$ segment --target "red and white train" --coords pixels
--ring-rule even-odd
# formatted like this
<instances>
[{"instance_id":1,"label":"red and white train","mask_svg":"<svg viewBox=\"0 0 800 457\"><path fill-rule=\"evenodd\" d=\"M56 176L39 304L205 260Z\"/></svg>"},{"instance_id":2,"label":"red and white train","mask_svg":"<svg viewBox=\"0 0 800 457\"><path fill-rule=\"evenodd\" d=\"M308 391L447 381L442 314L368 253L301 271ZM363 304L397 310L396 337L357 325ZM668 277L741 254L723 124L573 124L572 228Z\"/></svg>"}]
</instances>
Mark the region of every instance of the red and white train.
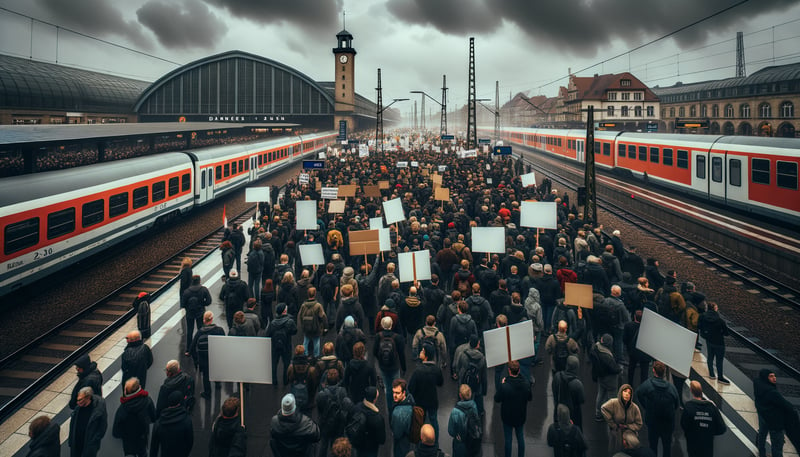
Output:
<instances>
[{"instance_id":1,"label":"red and white train","mask_svg":"<svg viewBox=\"0 0 800 457\"><path fill-rule=\"evenodd\" d=\"M316 134L278 138L256 143L224 145L109 162L74 168L5 178L0 180L0 232L2 236L2 251L0 255L0 296L68 266L151 227L158 222L211 202L215 199L283 168L309 154L327 150L328 146L336 137L335 131Z\"/></svg>"},{"instance_id":2,"label":"red and white train","mask_svg":"<svg viewBox=\"0 0 800 457\"><path fill-rule=\"evenodd\" d=\"M738 136L667 134L605 131L596 131L594 152L597 166L602 168L627 170L637 177L724 205L785 222L790 226L800 226L800 192L798 178L800 163L800 139ZM506 143L523 145L576 162L584 162L586 131L579 130L510 128L502 130L502 138Z\"/></svg>"}]
</instances>

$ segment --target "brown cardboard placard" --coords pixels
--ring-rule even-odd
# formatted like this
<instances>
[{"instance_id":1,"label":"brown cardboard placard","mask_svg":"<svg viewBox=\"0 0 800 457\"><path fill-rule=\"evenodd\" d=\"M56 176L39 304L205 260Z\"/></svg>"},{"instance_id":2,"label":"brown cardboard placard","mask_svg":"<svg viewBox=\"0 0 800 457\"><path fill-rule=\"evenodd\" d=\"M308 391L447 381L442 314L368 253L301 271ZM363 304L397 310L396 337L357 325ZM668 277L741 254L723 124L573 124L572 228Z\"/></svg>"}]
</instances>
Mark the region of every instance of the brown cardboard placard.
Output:
<instances>
[{"instance_id":1,"label":"brown cardboard placard","mask_svg":"<svg viewBox=\"0 0 800 457\"><path fill-rule=\"evenodd\" d=\"M442 184L442 175L438 174L435 174L431 176L434 187L443 185Z\"/></svg>"},{"instance_id":2,"label":"brown cardboard placard","mask_svg":"<svg viewBox=\"0 0 800 457\"><path fill-rule=\"evenodd\" d=\"M380 230L361 230L359 231L348 231L349 243L350 256L356 255L380 254Z\"/></svg>"},{"instance_id":3,"label":"brown cardboard placard","mask_svg":"<svg viewBox=\"0 0 800 457\"><path fill-rule=\"evenodd\" d=\"M390 188L390 184L388 180L381 180L383 181L378 181L378 186L380 190L385 190Z\"/></svg>"},{"instance_id":4,"label":"brown cardboard placard","mask_svg":"<svg viewBox=\"0 0 800 457\"><path fill-rule=\"evenodd\" d=\"M591 285L587 284L569 283L565 283L565 293L564 304L571 306L579 306L588 309L593 309L593 290Z\"/></svg>"},{"instance_id":5,"label":"brown cardboard placard","mask_svg":"<svg viewBox=\"0 0 800 457\"><path fill-rule=\"evenodd\" d=\"M365 197L371 197L380 198L381 196L381 191L379 186L377 185L367 185L363 187L363 193Z\"/></svg>"},{"instance_id":6,"label":"brown cardboard placard","mask_svg":"<svg viewBox=\"0 0 800 457\"><path fill-rule=\"evenodd\" d=\"M338 194L339 197L355 197L356 191L358 186L354 185L340 185L338 189L339 189Z\"/></svg>"},{"instance_id":7,"label":"brown cardboard placard","mask_svg":"<svg viewBox=\"0 0 800 457\"><path fill-rule=\"evenodd\" d=\"M322 185L321 181L317 180L315 182L315 189L316 191L320 191L322 187Z\"/></svg>"},{"instance_id":8,"label":"brown cardboard placard","mask_svg":"<svg viewBox=\"0 0 800 457\"><path fill-rule=\"evenodd\" d=\"M328 211L330 213L343 213L345 212L346 200L330 200Z\"/></svg>"},{"instance_id":9,"label":"brown cardboard placard","mask_svg":"<svg viewBox=\"0 0 800 457\"><path fill-rule=\"evenodd\" d=\"M434 200L441 201L449 201L450 199L450 193L449 188L439 187L435 187L434 192Z\"/></svg>"}]
</instances>

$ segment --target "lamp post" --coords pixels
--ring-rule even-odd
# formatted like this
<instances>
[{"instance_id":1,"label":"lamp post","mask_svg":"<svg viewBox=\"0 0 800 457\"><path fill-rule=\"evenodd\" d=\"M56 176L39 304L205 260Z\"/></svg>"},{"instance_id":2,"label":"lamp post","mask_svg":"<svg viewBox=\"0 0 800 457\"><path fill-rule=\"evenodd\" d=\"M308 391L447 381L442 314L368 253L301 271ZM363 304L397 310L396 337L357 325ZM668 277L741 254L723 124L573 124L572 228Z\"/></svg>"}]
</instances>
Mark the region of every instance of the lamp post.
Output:
<instances>
[{"instance_id":1,"label":"lamp post","mask_svg":"<svg viewBox=\"0 0 800 457\"><path fill-rule=\"evenodd\" d=\"M379 150L378 149L378 143L380 140L380 148L381 152L384 152L383 129L383 125L382 118L381 114L386 110L392 105L397 102L410 100L407 98L395 98L391 103L384 107L379 106L378 114L379 119L378 126L376 130L376 140L375 151Z\"/></svg>"},{"instance_id":2,"label":"lamp post","mask_svg":"<svg viewBox=\"0 0 800 457\"><path fill-rule=\"evenodd\" d=\"M441 114L440 135L444 135L447 134L447 122L446 111L447 107L446 92L445 76L443 74L442 102L440 102L429 95L423 91L417 90L410 91L410 93L417 94L421 94L424 102L424 97L428 98L439 105L441 109Z\"/></svg>"}]
</instances>

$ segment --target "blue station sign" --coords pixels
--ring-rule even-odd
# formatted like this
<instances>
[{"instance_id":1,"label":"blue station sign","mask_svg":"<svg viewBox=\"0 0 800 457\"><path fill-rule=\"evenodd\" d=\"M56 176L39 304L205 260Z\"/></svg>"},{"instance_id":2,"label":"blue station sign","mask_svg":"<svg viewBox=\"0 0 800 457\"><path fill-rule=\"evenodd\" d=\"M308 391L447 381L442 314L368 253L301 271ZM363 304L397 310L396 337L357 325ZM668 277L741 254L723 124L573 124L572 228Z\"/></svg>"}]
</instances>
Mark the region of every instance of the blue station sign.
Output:
<instances>
[{"instance_id":1,"label":"blue station sign","mask_svg":"<svg viewBox=\"0 0 800 457\"><path fill-rule=\"evenodd\" d=\"M324 169L325 167L325 161L323 160L304 160L303 163L303 168L306 169Z\"/></svg>"}]
</instances>

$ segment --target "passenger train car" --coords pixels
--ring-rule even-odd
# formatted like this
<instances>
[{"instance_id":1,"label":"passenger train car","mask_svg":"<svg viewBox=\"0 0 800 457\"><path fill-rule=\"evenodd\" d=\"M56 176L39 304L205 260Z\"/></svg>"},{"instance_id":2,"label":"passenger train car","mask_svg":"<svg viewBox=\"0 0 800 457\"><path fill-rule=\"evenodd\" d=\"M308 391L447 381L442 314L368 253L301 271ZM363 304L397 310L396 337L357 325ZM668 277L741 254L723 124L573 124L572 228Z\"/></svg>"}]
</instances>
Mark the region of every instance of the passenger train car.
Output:
<instances>
[{"instance_id":1,"label":"passenger train car","mask_svg":"<svg viewBox=\"0 0 800 457\"><path fill-rule=\"evenodd\" d=\"M309 154L325 150L336 137L336 132L279 138L257 143L216 146L181 152L175 152L0 179L0 232L2 236L2 251L0 255L0 296L64 268L147 229L168 218L184 213L242 187L294 162Z\"/></svg>"},{"instance_id":2,"label":"passenger train car","mask_svg":"<svg viewBox=\"0 0 800 457\"><path fill-rule=\"evenodd\" d=\"M800 165L800 139L738 136L669 134L628 132L595 131L595 162L599 168L629 171L635 177L726 206L785 222L790 226L800 226L800 195L798 176ZM569 161L585 162L585 130L576 130L511 128L502 130L502 139L508 144L524 145L546 153L560 156ZM491 129L480 129L483 134L491 134Z\"/></svg>"}]
</instances>

